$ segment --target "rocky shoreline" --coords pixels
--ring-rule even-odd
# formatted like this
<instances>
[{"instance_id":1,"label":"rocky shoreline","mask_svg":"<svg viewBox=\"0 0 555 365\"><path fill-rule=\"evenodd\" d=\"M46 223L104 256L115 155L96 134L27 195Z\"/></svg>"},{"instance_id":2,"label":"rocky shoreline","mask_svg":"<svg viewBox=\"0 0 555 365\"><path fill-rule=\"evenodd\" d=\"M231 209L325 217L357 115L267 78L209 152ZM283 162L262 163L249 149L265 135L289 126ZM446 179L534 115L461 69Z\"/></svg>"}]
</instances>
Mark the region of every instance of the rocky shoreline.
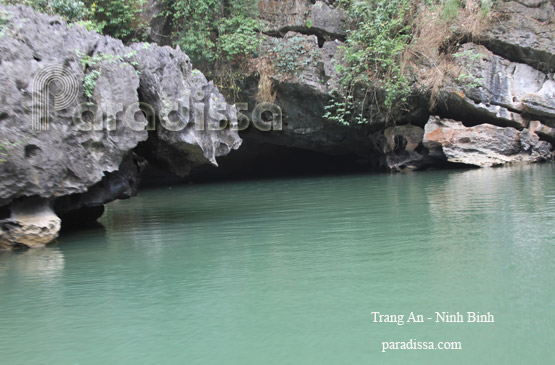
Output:
<instances>
[{"instance_id":1,"label":"rocky shoreline","mask_svg":"<svg viewBox=\"0 0 555 365\"><path fill-rule=\"evenodd\" d=\"M465 82L446 81L437 93L435 107L429 108L430 94L413 94L407 107L392 110L386 115L372 104L367 111L371 122L360 126L344 126L324 118L331 91L339 81L335 66L346 37L345 14L326 2L300 1L293 7L260 14L265 23L263 47L305 50L303 66L290 76L271 75L280 119L270 118L267 129L239 127L245 119L254 120L261 75L248 75L239 96L246 103L237 110L202 73L194 69L188 56L179 49L147 43L129 44L66 23L59 18L37 13L26 7L0 6L3 18L0 40L0 153L0 249L43 246L56 239L62 220L93 220L102 215L104 203L134 196L137 192L144 167L149 164L183 177L199 166L221 164L224 171L250 165L258 153L275 154L279 151L301 151L341 158L345 161L363 161L373 168L400 172L449 166L486 167L552 161L555 138L555 23L555 3L545 0L504 2L505 19L491 24L478 39L468 39L457 46L457 62L471 81ZM151 21L152 41L168 27L153 15ZM65 88L78 90L69 98L58 100ZM245 151L231 152L240 148L243 140ZM275 1L266 0L268 10Z\"/></svg>"}]
</instances>

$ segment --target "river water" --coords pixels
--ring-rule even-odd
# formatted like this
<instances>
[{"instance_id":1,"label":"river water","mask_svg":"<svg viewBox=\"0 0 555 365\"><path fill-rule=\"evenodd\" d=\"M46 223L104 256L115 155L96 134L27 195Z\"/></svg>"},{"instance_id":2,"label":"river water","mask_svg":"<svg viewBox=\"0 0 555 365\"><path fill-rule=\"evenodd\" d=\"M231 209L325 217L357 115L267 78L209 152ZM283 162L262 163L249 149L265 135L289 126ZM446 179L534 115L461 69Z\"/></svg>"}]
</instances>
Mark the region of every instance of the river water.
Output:
<instances>
[{"instance_id":1,"label":"river water","mask_svg":"<svg viewBox=\"0 0 555 365\"><path fill-rule=\"evenodd\" d=\"M555 167L551 165L497 169L324 177L195 185L142 191L138 198L109 204L100 228L62 234L58 244L39 250L0 254L0 364L431 364L551 364L555 356ZM409 342L460 342L462 350L383 350L384 342ZM403 324L374 322L374 312L405 315ZM437 312L461 313L465 322L437 323ZM467 312L490 313L495 322L467 323ZM406 322L410 312L425 317L424 322Z\"/></svg>"}]
</instances>

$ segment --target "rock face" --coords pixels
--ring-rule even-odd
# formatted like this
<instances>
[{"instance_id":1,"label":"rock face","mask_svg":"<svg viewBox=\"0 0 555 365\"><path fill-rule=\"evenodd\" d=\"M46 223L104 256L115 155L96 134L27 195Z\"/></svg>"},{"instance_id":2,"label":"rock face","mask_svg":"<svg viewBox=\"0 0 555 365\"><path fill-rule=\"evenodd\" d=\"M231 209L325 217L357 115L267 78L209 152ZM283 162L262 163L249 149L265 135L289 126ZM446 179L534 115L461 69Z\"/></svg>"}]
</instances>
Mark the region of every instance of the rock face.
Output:
<instances>
[{"instance_id":1,"label":"rock face","mask_svg":"<svg viewBox=\"0 0 555 365\"><path fill-rule=\"evenodd\" d=\"M284 36L288 31L294 31L306 34L316 34L321 37L328 40L336 38L345 38L346 34L345 26L346 20L346 15L341 9L333 8L323 1L310 1L306 0L294 1L268 0L261 0L258 4L261 19L266 23L265 33Z\"/></svg>"},{"instance_id":2,"label":"rock face","mask_svg":"<svg viewBox=\"0 0 555 365\"><path fill-rule=\"evenodd\" d=\"M445 103L442 111L444 115L455 116L466 113L479 120L484 120L500 126L511 126L517 128L526 128L530 120L534 118L545 119L549 124L555 113L555 82L552 74L546 74L526 64L511 62L494 54L483 46L468 43L461 46L456 54L461 56L456 59L463 71L460 83L447 85L443 90Z\"/></svg>"},{"instance_id":3,"label":"rock face","mask_svg":"<svg viewBox=\"0 0 555 365\"><path fill-rule=\"evenodd\" d=\"M10 218L0 222L1 233L0 238L0 249L8 249L16 247L25 247L34 248L43 247L52 241L57 238L61 225L61 220L51 209L48 201L37 198L33 198L12 204L11 209L12 214Z\"/></svg>"},{"instance_id":4,"label":"rock face","mask_svg":"<svg viewBox=\"0 0 555 365\"><path fill-rule=\"evenodd\" d=\"M212 82L208 82L202 73L193 70L190 60L184 53L167 47L157 48L155 52L138 44L132 48L136 53L140 78L139 96L142 102L150 106L160 120L160 127L151 133L151 137L142 150L148 158L179 176L186 176L192 167L207 164L217 165L216 158L227 154L240 146L241 142L237 133L231 133L229 128L238 126L236 108L227 104L224 98ZM177 118L177 113L181 113L182 117Z\"/></svg>"},{"instance_id":5,"label":"rock face","mask_svg":"<svg viewBox=\"0 0 555 365\"><path fill-rule=\"evenodd\" d=\"M416 170L436 165L438 164L438 160L432 156L429 156L423 145L424 129L418 126L410 125L402 125L387 128L381 133L377 133L377 139L382 141L383 148L382 150L385 156L385 163L391 170L402 172Z\"/></svg>"},{"instance_id":6,"label":"rock face","mask_svg":"<svg viewBox=\"0 0 555 365\"><path fill-rule=\"evenodd\" d=\"M497 1L490 21L479 36L465 36L453 42L454 62L460 70L459 76L446 80L437 92L436 107L429 111L430 94L417 89L407 103L386 111L382 104L385 91L371 87L352 90L355 100L367 100L370 93L372 100L365 104L364 116L368 124L345 127L323 117L330 102L330 92L338 88L340 80L336 67L341 61L341 51L347 37L348 18L335 1L318 1L302 0L290 1L260 0L259 4L259 17L263 22L263 40L255 61L266 65L263 73L248 76L239 100L248 103L248 109L240 111L252 121L254 108L265 97L260 97L262 80L271 80L273 88L261 93L282 109L282 128L263 133L252 127L240 132L245 144L255 152L262 145L267 152L275 145L275 155L284 149L304 150L341 158L356 155L359 159L372 162L368 165L396 171L442 167L456 161L465 165L466 159L449 159L443 154L433 154L421 141L415 146L412 142L416 136L422 135L431 115L460 122L466 127L485 126L475 129L453 128L452 133L481 133L482 129L491 126L508 129L500 134L512 135L515 130L520 133L527 129L549 144L555 142L551 128L555 128L554 82L555 58L555 3L551 0ZM538 161L549 155L546 150L550 145L542 144L541 150L545 152L537 156L527 150L518 158L494 157L491 164ZM251 160L243 154L230 154L224 161L224 171ZM500 143L506 140L493 138ZM483 140L481 134L475 141ZM491 165L485 162L481 166Z\"/></svg>"},{"instance_id":7,"label":"rock face","mask_svg":"<svg viewBox=\"0 0 555 365\"><path fill-rule=\"evenodd\" d=\"M499 10L501 14L500 19L486 30L482 42L494 53L513 62L524 63L544 72L553 72L555 68L555 60L553 56L555 40L553 36L555 32L555 4L550 0L531 0L509 1L505 0Z\"/></svg>"},{"instance_id":8,"label":"rock face","mask_svg":"<svg viewBox=\"0 0 555 365\"><path fill-rule=\"evenodd\" d=\"M284 122L282 130L263 133L250 129L240 133L249 144L257 143L310 150L332 155L355 154L364 159L379 160L380 165L390 170L401 171L439 167L452 163L484 167L510 163L543 161L551 158L550 148L554 140L551 128L555 128L555 84L553 72L555 68L555 4L550 0L508 1L500 3L498 12L479 38L466 38L455 52L454 61L460 69L459 78L444 82L438 93L437 108L428 110L429 94L417 92L402 109L395 107L386 113L379 105L383 90L371 90L374 99L363 112L369 124L347 128L323 118L330 99L329 93L338 86L337 64L341 62L341 48L344 44L346 23L345 14L330 2L312 1L281 2L265 0L260 2L261 17L265 22L265 37L258 58L266 58L272 66L268 77L273 81L276 104L282 108ZM258 89L255 79L242 96L249 104L249 111L255 106ZM441 131L446 139L423 141L424 129ZM355 99L361 100L367 97L366 90L354 90ZM317 16L326 13L325 19Z\"/></svg>"},{"instance_id":9,"label":"rock face","mask_svg":"<svg viewBox=\"0 0 555 365\"><path fill-rule=\"evenodd\" d=\"M483 167L490 167L519 162L534 162L543 161L553 158L549 143L540 140L536 134L526 129L519 131L514 128L504 128L486 124L473 127L466 127L460 122L432 116L426 125L422 144L429 150L430 154L440 158L444 157L450 162Z\"/></svg>"},{"instance_id":10,"label":"rock face","mask_svg":"<svg viewBox=\"0 0 555 365\"><path fill-rule=\"evenodd\" d=\"M463 37L454 54L460 75L447 81L439 88L436 108L429 110L430 94L417 89L405 105L383 110L384 91L371 85L353 89L354 100L368 100L362 114L369 123L347 127L325 118L332 92L340 83L337 68L348 32L346 14L332 1L259 1L260 18L263 22L262 45L255 60L266 67L244 78L240 120L250 119L251 128L240 128L236 108L227 104L215 86L191 66L189 58L178 49L145 44L124 45L120 42L65 23L58 18L37 14L26 8L0 7L0 140L0 246L39 246L54 238L60 225L53 214L66 218L78 211L92 218L102 214L103 203L136 195L143 167L147 162L183 177L200 165L218 165L217 159L240 147L239 128L248 148L243 154L231 154L224 170L251 161L261 164L258 152L270 155L285 151L282 163L301 150L309 162L313 154L354 161L395 171L409 171L452 164L484 167L552 160L552 145L555 141L555 3L551 0L502 1L496 16L479 37ZM171 21L154 15L164 12L164 2L149 1L147 17L152 18L150 38L161 45L168 43ZM251 125L256 116L268 119L268 110L273 117L264 131ZM279 107L279 119L275 108L260 111L257 107L268 100ZM272 87L263 89L261 80L271 81Z\"/></svg>"},{"instance_id":11,"label":"rock face","mask_svg":"<svg viewBox=\"0 0 555 365\"><path fill-rule=\"evenodd\" d=\"M387 117L378 106L368 102L364 114L371 123L357 126L345 126L324 117L331 99L330 92L338 87L339 80L336 69L340 50L343 43L337 39L327 40L320 44L321 38L314 34L305 34L289 31L282 37L266 36L261 47L260 58L265 59L271 64L272 91L275 95L275 104L279 106L282 112L282 129L261 133L253 127L241 133L241 137L248 141L305 149L332 155L341 155L356 154L364 158L376 154L380 151L380 147L374 143L374 133L387 127L387 118L394 118L401 124L411 123L423 127L428 117L425 99L418 97L406 108L395 108ZM251 84L246 86L241 98L249 103L248 111L242 111L252 120L252 111L260 102L257 96L259 89L257 85L258 80L254 79ZM366 90L354 90L359 99L364 99ZM377 90L377 98L381 97L382 92Z\"/></svg>"},{"instance_id":12,"label":"rock face","mask_svg":"<svg viewBox=\"0 0 555 365\"><path fill-rule=\"evenodd\" d=\"M188 57L179 50L147 44L124 46L120 41L90 32L79 26L68 26L59 18L38 14L27 8L0 6L1 15L5 17L0 38L0 141L2 156L0 162L0 207L9 207L12 215L0 231L3 246L13 245L40 246L55 238L60 225L50 206L63 215L76 210L97 208L112 200L133 196L136 192L144 159L139 152L151 149L144 157L176 172L187 171L192 166L216 163L216 157L224 155L239 147L241 141L236 132L229 129L238 123L235 108L227 104L218 90L199 73L193 71ZM210 127L215 121L225 125L217 130ZM25 214L19 214L18 205L25 205ZM148 147L137 148L142 143ZM168 155L159 151L171 151Z\"/></svg>"}]
</instances>

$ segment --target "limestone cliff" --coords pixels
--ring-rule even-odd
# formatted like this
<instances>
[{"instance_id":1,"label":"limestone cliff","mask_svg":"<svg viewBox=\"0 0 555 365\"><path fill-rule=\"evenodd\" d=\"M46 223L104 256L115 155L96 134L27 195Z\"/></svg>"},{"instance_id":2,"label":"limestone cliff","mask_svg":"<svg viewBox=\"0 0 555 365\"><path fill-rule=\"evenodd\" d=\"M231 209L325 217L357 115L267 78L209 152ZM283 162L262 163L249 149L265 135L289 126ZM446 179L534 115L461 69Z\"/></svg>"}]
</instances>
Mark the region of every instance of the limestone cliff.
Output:
<instances>
[{"instance_id":1,"label":"limestone cliff","mask_svg":"<svg viewBox=\"0 0 555 365\"><path fill-rule=\"evenodd\" d=\"M77 25L69 26L58 18L36 13L28 8L0 6L0 13L3 18L0 40L0 140L2 144L0 173L0 247L44 245L56 237L61 224L56 215L70 215L77 210L91 211L93 216L100 214L103 203L135 195L145 157L176 173L184 174L193 166L216 163L216 159L239 147L241 140L231 128L237 124L236 109L226 103L219 91L198 72L194 72L188 56L177 49L146 44L124 46L121 41L89 31Z\"/></svg>"},{"instance_id":2,"label":"limestone cliff","mask_svg":"<svg viewBox=\"0 0 555 365\"><path fill-rule=\"evenodd\" d=\"M150 40L159 44L123 44L119 41L25 8L0 6L0 248L41 246L55 239L61 224L59 216L67 223L76 217L95 219L102 214L104 203L136 195L143 167L149 163L182 177L199 166L222 164L224 172L234 171L278 154L286 165L297 159L299 150L340 159L338 164L353 163L384 170L402 171L453 166L487 167L552 160L555 137L555 3L550 0L497 1L496 13L478 33L455 33L441 44L442 52L450 54L450 66L458 72L437 80L433 90L414 86L406 101L386 108L383 87L370 84L353 88L351 97L362 102L364 123L345 126L325 117L334 90L341 88L341 62L350 24L347 14L333 1L288 0L258 0L261 44L257 52L246 62L234 96L241 113L227 103L214 84L192 66L189 57L178 49L162 45L171 44L172 25L163 2L152 0L144 17L150 17ZM435 60L420 63L434 80L441 65ZM216 75L234 68L221 62L207 66ZM265 129L244 123L257 118L269 120ZM276 107L256 108L263 102L269 102ZM414 85L418 86L419 70L414 71Z\"/></svg>"},{"instance_id":3,"label":"limestone cliff","mask_svg":"<svg viewBox=\"0 0 555 365\"><path fill-rule=\"evenodd\" d=\"M496 166L510 163L546 161L553 159L551 143L555 140L551 127L555 127L555 83L553 73L555 69L555 4L548 0L520 1L499 1L495 14L478 35L461 34L447 41L453 61L453 67L458 67L458 77L445 78L432 96L428 90L415 89L407 103L387 109L380 102L384 90L370 88L374 101L367 103L363 113L368 124L344 126L324 118L331 91L337 88L340 81L336 66L342 62L341 54L347 34L346 14L331 1L296 0L292 1L260 0L259 4L260 18L264 24L262 32L263 42L253 62L270 67L260 67L241 84L242 91L237 100L249 103L244 113L252 120L252 110L260 101L260 91L270 79L272 86L271 93L265 92L283 111L282 129L262 133L253 127L241 132L245 147L255 153L260 145L306 150L368 161L370 165L400 171L446 166L453 163L471 166ZM233 166L243 165L247 152L230 155L226 161ZM452 138L437 140L430 149L433 138L428 131L439 129ZM355 99L370 99L367 88L352 91ZM495 152L508 146L498 146L506 142L511 146L502 159ZM453 151L462 156L468 152L470 158L453 158ZM466 140L475 133L476 139ZM447 118L444 123L437 119ZM512 135L510 143L506 138Z\"/></svg>"}]
</instances>

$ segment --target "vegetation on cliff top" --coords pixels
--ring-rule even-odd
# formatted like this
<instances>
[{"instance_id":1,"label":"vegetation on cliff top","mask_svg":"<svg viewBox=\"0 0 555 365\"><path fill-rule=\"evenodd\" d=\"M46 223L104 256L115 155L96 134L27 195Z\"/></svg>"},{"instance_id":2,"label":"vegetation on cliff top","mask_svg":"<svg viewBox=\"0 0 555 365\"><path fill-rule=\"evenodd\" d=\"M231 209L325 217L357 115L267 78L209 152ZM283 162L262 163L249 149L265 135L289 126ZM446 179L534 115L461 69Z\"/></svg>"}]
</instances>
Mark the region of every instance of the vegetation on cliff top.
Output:
<instances>
[{"instance_id":1,"label":"vegetation on cliff top","mask_svg":"<svg viewBox=\"0 0 555 365\"><path fill-rule=\"evenodd\" d=\"M346 44L343 48L342 62L337 67L341 80L340 88L331 91L332 99L327 108L326 117L346 125L368 123L366 109L369 104L381 106L386 114L395 106L402 106L416 89L430 93L431 107L433 107L436 92L447 77L458 78L458 71L452 60L452 54L461 39L478 35L489 15L493 0L340 0L338 5L344 8L348 15L349 27ZM356 97L355 90L365 89L364 97Z\"/></svg>"},{"instance_id":2,"label":"vegetation on cliff top","mask_svg":"<svg viewBox=\"0 0 555 365\"><path fill-rule=\"evenodd\" d=\"M37 11L48 14L61 16L69 22L83 25L88 29L107 34L125 41L131 41L142 40L146 35L147 22L144 16L144 12L147 0L58 0L0 0L0 4L17 5L23 5L31 7Z\"/></svg>"},{"instance_id":3,"label":"vegetation on cliff top","mask_svg":"<svg viewBox=\"0 0 555 365\"><path fill-rule=\"evenodd\" d=\"M435 94L446 78L466 80L454 64L452 54L459 40L477 35L487 20L495 0L339 0L334 5L344 9L347 15L348 30L345 44L341 49L341 59L337 67L340 82L338 87L330 91L331 101L327 107L326 117L346 125L369 123L367 110L370 104L377 107L385 114L395 107L402 106L415 91L429 93L432 108ZM194 64L229 92L238 93L237 82L253 71L259 74L262 99L272 99L272 73L279 73L282 68L295 68L294 57L292 62L286 57L290 52L282 50L276 66L257 56L260 51L262 22L258 13L259 0L160 0L166 12L159 15L168 18L172 27L172 43L181 47L191 58ZM147 25L144 13L147 0L85 0L81 1L61 0L0 0L3 3L28 5L39 11L62 16L66 19L124 40L144 40ZM306 18L306 26L310 28L312 19ZM214 69L220 72L211 73Z\"/></svg>"}]
</instances>

